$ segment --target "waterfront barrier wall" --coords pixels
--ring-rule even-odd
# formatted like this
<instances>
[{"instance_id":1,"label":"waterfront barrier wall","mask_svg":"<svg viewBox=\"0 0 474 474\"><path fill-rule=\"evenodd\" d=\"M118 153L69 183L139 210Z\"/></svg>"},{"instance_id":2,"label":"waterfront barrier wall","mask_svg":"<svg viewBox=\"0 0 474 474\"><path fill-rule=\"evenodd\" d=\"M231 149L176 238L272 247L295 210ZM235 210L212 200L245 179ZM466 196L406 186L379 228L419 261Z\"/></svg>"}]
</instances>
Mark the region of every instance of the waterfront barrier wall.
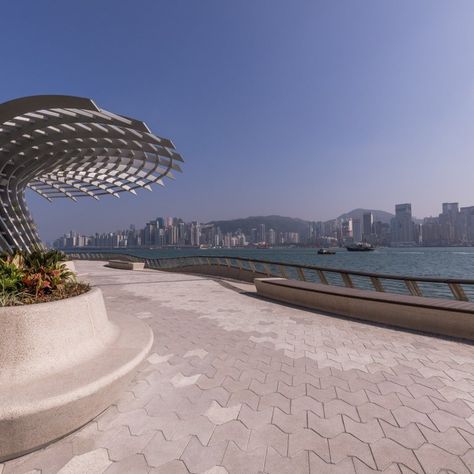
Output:
<instances>
[{"instance_id":1,"label":"waterfront barrier wall","mask_svg":"<svg viewBox=\"0 0 474 474\"><path fill-rule=\"evenodd\" d=\"M206 256L148 259L125 254L102 252L70 252L70 257L75 259L106 260L110 258L144 262L145 268L165 271L215 276L255 283L259 295L283 302L330 313L415 330L474 341L474 280L405 276L363 272L238 257Z\"/></svg>"},{"instance_id":2,"label":"waterfront barrier wall","mask_svg":"<svg viewBox=\"0 0 474 474\"><path fill-rule=\"evenodd\" d=\"M107 261L114 259L135 262L143 262L146 268L167 271L173 271L199 273L251 281L255 278L262 277L279 277L294 280L317 283L330 286L361 289L378 292L446 299L453 299L461 301L474 301L474 279L462 279L408 276L365 272L314 266L295 263L238 257L226 256L196 256L169 258L144 258L123 252L103 251L72 251L67 253L70 259L98 260Z\"/></svg>"}]
</instances>

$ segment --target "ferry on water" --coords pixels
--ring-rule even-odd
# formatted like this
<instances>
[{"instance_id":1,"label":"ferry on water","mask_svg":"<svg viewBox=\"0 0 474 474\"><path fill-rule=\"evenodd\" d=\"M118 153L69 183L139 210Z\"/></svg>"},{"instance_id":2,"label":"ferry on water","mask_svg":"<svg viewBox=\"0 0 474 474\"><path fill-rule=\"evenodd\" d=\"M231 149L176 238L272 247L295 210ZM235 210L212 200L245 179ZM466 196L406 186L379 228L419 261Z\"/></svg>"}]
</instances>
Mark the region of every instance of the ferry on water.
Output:
<instances>
[{"instance_id":1,"label":"ferry on water","mask_svg":"<svg viewBox=\"0 0 474 474\"><path fill-rule=\"evenodd\" d=\"M336 251L325 248L322 248L317 251L318 255L335 255L336 253Z\"/></svg>"},{"instance_id":2,"label":"ferry on water","mask_svg":"<svg viewBox=\"0 0 474 474\"><path fill-rule=\"evenodd\" d=\"M367 251L371 251L376 250L374 246L368 243L362 242L358 242L356 243L350 244L345 247L349 251L357 251L361 252Z\"/></svg>"}]
</instances>

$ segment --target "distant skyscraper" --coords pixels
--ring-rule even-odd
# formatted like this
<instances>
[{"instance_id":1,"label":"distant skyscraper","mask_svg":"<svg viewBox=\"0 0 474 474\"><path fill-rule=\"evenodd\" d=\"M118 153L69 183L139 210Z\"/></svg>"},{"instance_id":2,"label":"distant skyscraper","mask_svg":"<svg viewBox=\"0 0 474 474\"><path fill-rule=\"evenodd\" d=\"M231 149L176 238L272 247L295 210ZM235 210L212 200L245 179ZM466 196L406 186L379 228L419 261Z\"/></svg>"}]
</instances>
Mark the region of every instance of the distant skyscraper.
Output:
<instances>
[{"instance_id":1,"label":"distant skyscraper","mask_svg":"<svg viewBox=\"0 0 474 474\"><path fill-rule=\"evenodd\" d=\"M258 229L258 241L264 243L262 242L266 242L266 229L265 224L259 224Z\"/></svg>"},{"instance_id":2,"label":"distant skyscraper","mask_svg":"<svg viewBox=\"0 0 474 474\"><path fill-rule=\"evenodd\" d=\"M474 243L474 206L470 206L468 207L462 207L460 210L460 227L462 231L462 241L467 242Z\"/></svg>"},{"instance_id":3,"label":"distant skyscraper","mask_svg":"<svg viewBox=\"0 0 474 474\"><path fill-rule=\"evenodd\" d=\"M442 203L442 213L445 214L452 214L457 215L459 211L459 205L456 201L456 203Z\"/></svg>"},{"instance_id":4,"label":"distant skyscraper","mask_svg":"<svg viewBox=\"0 0 474 474\"><path fill-rule=\"evenodd\" d=\"M395 216L392 220L392 243L397 244L415 244L414 225L412 218L412 212L410 203L405 204L397 204L395 207Z\"/></svg>"},{"instance_id":5,"label":"distant skyscraper","mask_svg":"<svg viewBox=\"0 0 474 474\"><path fill-rule=\"evenodd\" d=\"M276 233L274 229L269 229L268 234L268 242L270 245L274 245L276 242Z\"/></svg>"},{"instance_id":6,"label":"distant skyscraper","mask_svg":"<svg viewBox=\"0 0 474 474\"><path fill-rule=\"evenodd\" d=\"M201 233L200 224L197 222L192 222L191 227L191 245L194 246L199 246L200 244L200 237Z\"/></svg>"},{"instance_id":7,"label":"distant skyscraper","mask_svg":"<svg viewBox=\"0 0 474 474\"><path fill-rule=\"evenodd\" d=\"M367 212L363 214L363 230L362 228L363 239L367 241L370 241L373 233L373 225L374 221L373 214L372 212Z\"/></svg>"},{"instance_id":8,"label":"distant skyscraper","mask_svg":"<svg viewBox=\"0 0 474 474\"><path fill-rule=\"evenodd\" d=\"M353 222L352 218L347 218L349 219L344 219L341 223L341 236L343 241L349 241L353 239Z\"/></svg>"},{"instance_id":9,"label":"distant skyscraper","mask_svg":"<svg viewBox=\"0 0 474 474\"><path fill-rule=\"evenodd\" d=\"M356 218L354 219L353 220L353 238L355 242L359 242L362 241L362 228L360 219Z\"/></svg>"},{"instance_id":10,"label":"distant skyscraper","mask_svg":"<svg viewBox=\"0 0 474 474\"><path fill-rule=\"evenodd\" d=\"M462 236L463 232L458 203L442 203L442 212L439 216L440 236L440 242L443 244L450 244L462 242Z\"/></svg>"}]
</instances>

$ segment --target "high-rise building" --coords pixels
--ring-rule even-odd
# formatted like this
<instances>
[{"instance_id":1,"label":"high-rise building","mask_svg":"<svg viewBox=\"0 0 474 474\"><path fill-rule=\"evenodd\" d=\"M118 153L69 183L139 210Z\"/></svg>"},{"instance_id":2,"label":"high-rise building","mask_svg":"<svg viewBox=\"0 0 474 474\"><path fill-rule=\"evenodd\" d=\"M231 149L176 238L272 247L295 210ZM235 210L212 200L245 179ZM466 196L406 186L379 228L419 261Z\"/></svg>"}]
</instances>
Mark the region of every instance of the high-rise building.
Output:
<instances>
[{"instance_id":1,"label":"high-rise building","mask_svg":"<svg viewBox=\"0 0 474 474\"><path fill-rule=\"evenodd\" d=\"M447 244L460 243L462 240L462 232L459 211L459 203L442 203L442 212L439 216L439 221L440 243Z\"/></svg>"},{"instance_id":2,"label":"high-rise building","mask_svg":"<svg viewBox=\"0 0 474 474\"><path fill-rule=\"evenodd\" d=\"M461 233L461 241L467 243L474 243L474 206L467 207L462 207L460 210L460 215L459 217Z\"/></svg>"},{"instance_id":3,"label":"high-rise building","mask_svg":"<svg viewBox=\"0 0 474 474\"><path fill-rule=\"evenodd\" d=\"M445 214L457 215L459 212L459 205L456 201L455 203L442 203L442 213Z\"/></svg>"},{"instance_id":4,"label":"high-rise building","mask_svg":"<svg viewBox=\"0 0 474 474\"><path fill-rule=\"evenodd\" d=\"M273 245L276 243L276 233L274 229L269 229L268 234L268 244Z\"/></svg>"},{"instance_id":5,"label":"high-rise building","mask_svg":"<svg viewBox=\"0 0 474 474\"><path fill-rule=\"evenodd\" d=\"M194 221L191 225L191 240L190 242L192 246L199 246L200 244L200 237L201 233L200 226L198 222Z\"/></svg>"},{"instance_id":6,"label":"high-rise building","mask_svg":"<svg viewBox=\"0 0 474 474\"><path fill-rule=\"evenodd\" d=\"M341 238L343 242L345 242L353 240L353 222L352 218L347 218L349 219L344 219L341 223Z\"/></svg>"},{"instance_id":7,"label":"high-rise building","mask_svg":"<svg viewBox=\"0 0 474 474\"><path fill-rule=\"evenodd\" d=\"M395 217L392 219L391 224L392 244L397 245L411 245L415 244L414 225L412 218L412 211L410 202L405 204L397 204L395 207Z\"/></svg>"},{"instance_id":8,"label":"high-rise building","mask_svg":"<svg viewBox=\"0 0 474 474\"><path fill-rule=\"evenodd\" d=\"M263 224L259 224L258 228L258 232L257 239L258 237L258 242L263 243L267 242L266 241L266 229L265 224L261 223Z\"/></svg>"},{"instance_id":9,"label":"high-rise building","mask_svg":"<svg viewBox=\"0 0 474 474\"><path fill-rule=\"evenodd\" d=\"M363 222L362 237L364 241L368 241L369 243L372 239L372 236L374 232L373 226L374 222L373 212L365 212L363 215Z\"/></svg>"},{"instance_id":10,"label":"high-rise building","mask_svg":"<svg viewBox=\"0 0 474 474\"><path fill-rule=\"evenodd\" d=\"M438 218L432 217L428 217L423 220L422 229L421 234L422 232L422 243L425 245L439 245L441 240L440 235L440 227Z\"/></svg>"},{"instance_id":11,"label":"high-rise building","mask_svg":"<svg viewBox=\"0 0 474 474\"><path fill-rule=\"evenodd\" d=\"M362 229L361 220L357 218L354 218L352 222L353 232L353 241L358 242L362 241L363 236L362 231Z\"/></svg>"}]
</instances>

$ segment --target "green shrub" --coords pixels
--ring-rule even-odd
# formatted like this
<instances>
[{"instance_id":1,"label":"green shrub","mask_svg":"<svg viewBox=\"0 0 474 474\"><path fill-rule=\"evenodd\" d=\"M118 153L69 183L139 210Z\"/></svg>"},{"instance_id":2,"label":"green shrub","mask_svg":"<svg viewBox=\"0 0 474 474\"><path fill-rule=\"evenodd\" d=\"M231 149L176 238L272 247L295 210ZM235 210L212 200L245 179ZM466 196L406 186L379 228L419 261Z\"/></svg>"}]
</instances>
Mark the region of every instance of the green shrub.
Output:
<instances>
[{"instance_id":1,"label":"green shrub","mask_svg":"<svg viewBox=\"0 0 474 474\"><path fill-rule=\"evenodd\" d=\"M5 255L0 258L0 306L5 306L55 300L83 293L89 289L89 285L77 282L74 273L69 270L65 264L66 256L62 253L54 250L48 251L35 251L28 253L22 253L18 252L13 255Z\"/></svg>"}]
</instances>

